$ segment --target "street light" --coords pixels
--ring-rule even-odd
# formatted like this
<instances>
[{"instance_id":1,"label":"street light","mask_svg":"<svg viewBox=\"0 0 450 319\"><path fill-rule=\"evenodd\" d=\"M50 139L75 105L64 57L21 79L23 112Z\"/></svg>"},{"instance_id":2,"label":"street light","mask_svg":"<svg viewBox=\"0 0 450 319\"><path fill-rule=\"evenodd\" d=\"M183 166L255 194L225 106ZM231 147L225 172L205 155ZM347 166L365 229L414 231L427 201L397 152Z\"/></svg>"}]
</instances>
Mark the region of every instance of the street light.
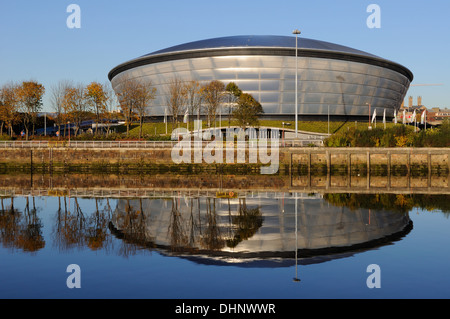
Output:
<instances>
[{"instance_id":1,"label":"street light","mask_svg":"<svg viewBox=\"0 0 450 319\"><path fill-rule=\"evenodd\" d=\"M298 35L302 33L297 29L295 29L292 33L296 35L296 68L295 87L295 137L298 138Z\"/></svg>"},{"instance_id":2,"label":"street light","mask_svg":"<svg viewBox=\"0 0 450 319\"><path fill-rule=\"evenodd\" d=\"M369 105L369 123L368 130L371 130L372 129L371 124L371 103L366 103L366 105Z\"/></svg>"}]
</instances>

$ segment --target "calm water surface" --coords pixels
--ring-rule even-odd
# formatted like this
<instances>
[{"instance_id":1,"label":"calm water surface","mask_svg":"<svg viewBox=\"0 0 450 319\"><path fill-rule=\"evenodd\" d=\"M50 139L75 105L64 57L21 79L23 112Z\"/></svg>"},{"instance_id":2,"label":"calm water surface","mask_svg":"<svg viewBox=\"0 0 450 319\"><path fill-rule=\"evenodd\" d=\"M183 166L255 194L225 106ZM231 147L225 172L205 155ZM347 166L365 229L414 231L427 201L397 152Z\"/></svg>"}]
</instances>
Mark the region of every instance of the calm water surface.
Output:
<instances>
[{"instance_id":1,"label":"calm water surface","mask_svg":"<svg viewBox=\"0 0 450 319\"><path fill-rule=\"evenodd\" d=\"M56 194L52 196L2 196L0 219L0 298L241 298L245 299L350 298L450 298L450 214L449 195L395 194L311 194L268 191L209 195L175 192L141 198L109 197L74 197L69 194ZM379 265L381 288L368 288L366 281L371 274L366 269L371 264ZM68 288L67 279L72 273L66 270L72 263L79 266L81 288Z\"/></svg>"}]
</instances>

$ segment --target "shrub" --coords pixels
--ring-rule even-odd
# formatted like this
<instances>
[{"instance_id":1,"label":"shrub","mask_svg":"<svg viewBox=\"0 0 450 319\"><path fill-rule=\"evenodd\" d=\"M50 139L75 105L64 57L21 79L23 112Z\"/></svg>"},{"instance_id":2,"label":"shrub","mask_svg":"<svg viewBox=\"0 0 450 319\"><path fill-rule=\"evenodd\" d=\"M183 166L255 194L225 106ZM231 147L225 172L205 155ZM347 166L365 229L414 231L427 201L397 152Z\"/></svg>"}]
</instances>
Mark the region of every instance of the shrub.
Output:
<instances>
[{"instance_id":1,"label":"shrub","mask_svg":"<svg viewBox=\"0 0 450 319\"><path fill-rule=\"evenodd\" d=\"M347 131L343 130L329 137L324 141L324 145L331 147L344 147L349 145L355 147L450 147L450 123L444 123L440 128L431 128L425 131L415 132L413 126L397 125L391 126L385 129L377 128L373 130L350 128Z\"/></svg>"}]
</instances>

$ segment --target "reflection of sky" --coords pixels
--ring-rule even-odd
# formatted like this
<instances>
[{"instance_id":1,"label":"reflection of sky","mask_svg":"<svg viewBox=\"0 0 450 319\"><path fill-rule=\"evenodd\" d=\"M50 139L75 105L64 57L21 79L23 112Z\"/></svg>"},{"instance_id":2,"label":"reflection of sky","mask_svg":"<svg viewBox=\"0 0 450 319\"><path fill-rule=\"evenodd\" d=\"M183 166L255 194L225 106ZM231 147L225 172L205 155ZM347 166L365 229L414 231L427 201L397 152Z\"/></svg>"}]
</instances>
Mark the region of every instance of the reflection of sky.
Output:
<instances>
[{"instance_id":1,"label":"reflection of sky","mask_svg":"<svg viewBox=\"0 0 450 319\"><path fill-rule=\"evenodd\" d=\"M450 219L439 211L431 212L415 209L409 213L415 227L403 240L375 249L356 254L349 258L334 259L330 262L299 266L298 273L301 283L294 283L295 270L294 266L275 268L262 268L224 267L199 264L186 259L169 257L154 251L140 250L126 257L117 253L122 244L117 238L113 242L113 249L93 251L85 247L74 248L66 251L60 251L53 245L51 235L58 206L58 198L36 198L38 214L44 224L43 233L46 243L44 248L32 254L0 247L0 298L198 298L345 298L447 298L450 294L450 279L448 269L450 262L450 239L448 235ZM65 284L67 278L66 267L73 263L80 265L82 272L82 289L70 290ZM374 263L380 265L382 273L382 288L377 290L366 288L367 266ZM87 216L94 212L96 203L91 199L78 199ZM25 198L15 198L15 204L21 211L25 205ZM117 200L110 200L111 206L116 207Z\"/></svg>"}]
</instances>

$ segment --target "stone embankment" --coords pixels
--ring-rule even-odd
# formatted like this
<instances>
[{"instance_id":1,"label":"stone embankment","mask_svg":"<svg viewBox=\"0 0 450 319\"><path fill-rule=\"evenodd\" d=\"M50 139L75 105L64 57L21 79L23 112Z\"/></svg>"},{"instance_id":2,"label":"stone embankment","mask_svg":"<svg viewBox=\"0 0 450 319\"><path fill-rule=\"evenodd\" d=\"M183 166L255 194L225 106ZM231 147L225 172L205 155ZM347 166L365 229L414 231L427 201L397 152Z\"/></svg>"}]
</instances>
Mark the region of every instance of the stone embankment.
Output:
<instances>
[{"instance_id":1,"label":"stone embankment","mask_svg":"<svg viewBox=\"0 0 450 319\"><path fill-rule=\"evenodd\" d=\"M190 163L176 164L172 159L172 148L168 147L144 148L75 148L71 147L19 148L0 148L0 171L6 172L15 170L39 172L76 172L90 170L117 173L129 173L135 171L185 171L189 172L206 171L242 172L259 171L260 166L268 166L259 161L255 163L249 161L248 148L245 153L246 163L227 163L225 150L223 156L224 164L194 163L194 153ZM450 172L450 148L335 148L313 147L286 147L279 149L279 167L281 172L316 172L323 173L346 172L354 172L364 174L371 171L389 174L397 172ZM239 150L235 150L235 160Z\"/></svg>"}]
</instances>

